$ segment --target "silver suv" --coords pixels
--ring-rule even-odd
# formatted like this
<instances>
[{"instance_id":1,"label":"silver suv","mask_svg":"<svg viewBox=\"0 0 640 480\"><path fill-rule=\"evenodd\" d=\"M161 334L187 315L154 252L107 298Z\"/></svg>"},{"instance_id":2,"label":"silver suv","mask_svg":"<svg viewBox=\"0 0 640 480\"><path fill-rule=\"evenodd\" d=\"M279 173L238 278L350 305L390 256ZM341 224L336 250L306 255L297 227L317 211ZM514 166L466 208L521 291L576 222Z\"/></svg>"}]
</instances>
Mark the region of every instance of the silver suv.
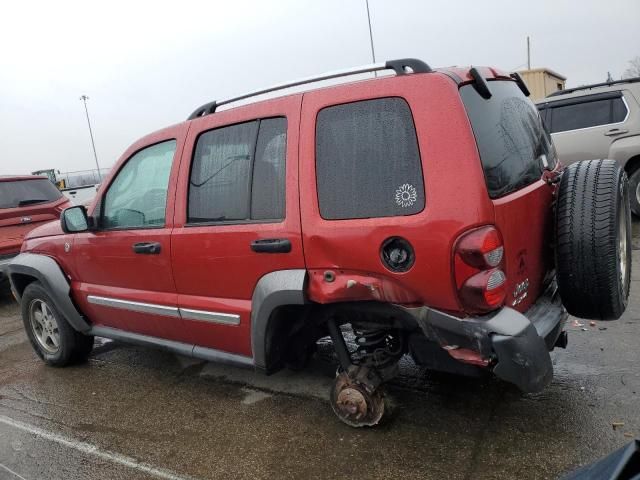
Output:
<instances>
[{"instance_id":1,"label":"silver suv","mask_svg":"<svg viewBox=\"0 0 640 480\"><path fill-rule=\"evenodd\" d=\"M621 164L629 177L630 201L631 209L636 216L640 216L640 77L630 79L584 86L556 92L536 104L547 127L551 133L560 160L566 165L580 160L597 159L613 159Z\"/></svg>"}]
</instances>

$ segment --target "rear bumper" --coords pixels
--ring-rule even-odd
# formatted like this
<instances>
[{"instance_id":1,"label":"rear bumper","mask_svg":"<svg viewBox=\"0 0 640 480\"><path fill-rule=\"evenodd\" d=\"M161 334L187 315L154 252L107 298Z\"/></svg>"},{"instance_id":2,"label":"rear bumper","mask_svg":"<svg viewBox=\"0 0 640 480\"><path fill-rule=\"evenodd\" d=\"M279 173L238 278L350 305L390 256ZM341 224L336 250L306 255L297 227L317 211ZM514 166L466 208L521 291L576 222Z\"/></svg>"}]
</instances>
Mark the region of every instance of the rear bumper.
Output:
<instances>
[{"instance_id":1,"label":"rear bumper","mask_svg":"<svg viewBox=\"0 0 640 480\"><path fill-rule=\"evenodd\" d=\"M472 352L476 357L488 360L496 376L519 387L523 392L537 392L549 384L553 376L553 367L549 353L554 347L563 329L568 315L561 302L555 282L552 282L548 289L528 311L523 314L509 307L505 307L493 314L483 317L461 319L427 307L409 308L404 309L414 317L427 338L448 349L459 349Z\"/></svg>"}]
</instances>

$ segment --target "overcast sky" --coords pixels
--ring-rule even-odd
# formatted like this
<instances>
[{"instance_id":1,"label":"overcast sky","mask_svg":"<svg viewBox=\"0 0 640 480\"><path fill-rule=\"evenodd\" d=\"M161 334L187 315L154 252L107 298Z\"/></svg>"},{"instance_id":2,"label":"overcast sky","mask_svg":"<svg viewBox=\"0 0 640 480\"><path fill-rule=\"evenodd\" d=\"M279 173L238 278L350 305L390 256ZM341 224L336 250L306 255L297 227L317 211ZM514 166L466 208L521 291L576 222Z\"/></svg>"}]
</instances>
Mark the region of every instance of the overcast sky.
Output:
<instances>
[{"instance_id":1,"label":"overcast sky","mask_svg":"<svg viewBox=\"0 0 640 480\"><path fill-rule=\"evenodd\" d=\"M183 120L200 104L282 81L371 62L365 0L181 1L39 1L3 2L0 17L0 174L17 174L48 168L70 171L95 167L80 94L87 94L100 166L111 167L128 145L146 133ZM532 37L532 67L548 67L568 77L568 86L606 80L607 70L618 79L632 57L640 55L640 2L636 0L423 1L415 0L369 0L377 61L410 56L420 58L433 66L464 65L494 65L508 70L522 68L526 62L526 35Z\"/></svg>"}]
</instances>

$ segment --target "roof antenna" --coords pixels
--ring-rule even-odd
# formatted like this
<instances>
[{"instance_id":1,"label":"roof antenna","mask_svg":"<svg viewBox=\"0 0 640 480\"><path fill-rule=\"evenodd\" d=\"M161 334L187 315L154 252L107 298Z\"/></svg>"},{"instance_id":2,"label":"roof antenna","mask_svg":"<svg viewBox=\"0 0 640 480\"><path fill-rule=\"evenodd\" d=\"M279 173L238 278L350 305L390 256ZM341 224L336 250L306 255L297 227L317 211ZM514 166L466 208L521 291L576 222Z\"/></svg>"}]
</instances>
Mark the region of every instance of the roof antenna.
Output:
<instances>
[{"instance_id":1,"label":"roof antenna","mask_svg":"<svg viewBox=\"0 0 640 480\"><path fill-rule=\"evenodd\" d=\"M369 5L369 0L365 0L366 6L368 23L369 33L370 43L372 58L372 63L376 63L375 53L374 46L371 21ZM377 77L377 72L374 72L374 76Z\"/></svg>"}]
</instances>

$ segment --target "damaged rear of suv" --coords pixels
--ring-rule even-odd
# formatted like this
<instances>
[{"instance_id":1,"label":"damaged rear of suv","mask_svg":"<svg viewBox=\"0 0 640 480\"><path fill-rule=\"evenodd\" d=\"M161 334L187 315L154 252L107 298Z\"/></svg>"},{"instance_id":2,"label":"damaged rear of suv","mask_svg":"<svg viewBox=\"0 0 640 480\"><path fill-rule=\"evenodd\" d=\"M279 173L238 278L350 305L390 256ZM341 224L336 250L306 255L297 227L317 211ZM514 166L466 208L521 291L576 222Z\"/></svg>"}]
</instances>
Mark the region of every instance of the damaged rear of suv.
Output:
<instances>
[{"instance_id":1,"label":"damaged rear of suv","mask_svg":"<svg viewBox=\"0 0 640 480\"><path fill-rule=\"evenodd\" d=\"M624 312L630 288L630 218L626 175L612 160L579 162L564 170L521 78L490 68L432 69L420 60L404 59L327 75L256 92L260 94L314 81L367 72L384 71L395 73L218 111L218 107L252 95L202 105L185 122L142 138L125 153L87 212L82 206L65 210L59 230L50 228L34 231L9 269L15 295L21 300L25 325L37 353L49 364L61 366L89 355L92 335L158 346L199 358L249 366L270 374L285 365L303 367L321 338L331 337L339 364L330 404L340 419L351 426L377 425L385 411L383 384L397 374L399 359L406 354L429 369L472 375L490 372L528 392L540 391L551 381L553 370L549 352L568 343L564 326L568 313L588 318L616 319ZM349 325L354 341L344 341Z\"/></svg>"}]
</instances>

